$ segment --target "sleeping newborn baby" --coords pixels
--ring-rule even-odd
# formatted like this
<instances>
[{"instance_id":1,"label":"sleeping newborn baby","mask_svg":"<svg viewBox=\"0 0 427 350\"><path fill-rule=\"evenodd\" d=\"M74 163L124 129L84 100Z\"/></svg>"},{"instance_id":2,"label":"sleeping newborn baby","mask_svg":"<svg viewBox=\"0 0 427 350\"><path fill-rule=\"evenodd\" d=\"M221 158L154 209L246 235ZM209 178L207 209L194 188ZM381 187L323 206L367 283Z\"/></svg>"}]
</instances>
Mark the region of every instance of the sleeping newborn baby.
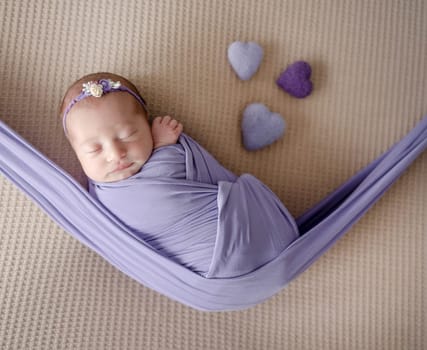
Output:
<instances>
[{"instance_id":1,"label":"sleeping newborn baby","mask_svg":"<svg viewBox=\"0 0 427 350\"><path fill-rule=\"evenodd\" d=\"M93 180L103 182L110 182L122 180L129 177L138 172L151 155L153 150L166 145L175 144L183 129L182 124L169 116L155 118L150 126L148 120L148 114L144 101L135 86L130 82L122 77L109 73L94 73L81 78L68 89L61 106L61 117L64 113L65 109L81 91L82 84L86 84L86 91L93 97L78 101L69 110L63 123L68 139L79 160L86 175ZM134 96L125 90L103 96L103 86L97 82L101 79L107 84L119 84L122 89L128 89L136 95ZM108 89L115 87L104 86Z\"/></svg>"},{"instance_id":2,"label":"sleeping newborn baby","mask_svg":"<svg viewBox=\"0 0 427 350\"><path fill-rule=\"evenodd\" d=\"M145 243L166 257L206 277L230 277L247 273L276 257L287 245L298 237L298 229L292 216L270 189L250 174L244 174L238 177L225 168L194 140L183 132L183 125L169 116L155 118L150 126L146 104L134 85L123 77L109 73L96 73L81 78L67 90L61 106L61 113L65 133L87 176L89 193Z\"/></svg>"},{"instance_id":3,"label":"sleeping newborn baby","mask_svg":"<svg viewBox=\"0 0 427 350\"><path fill-rule=\"evenodd\" d=\"M422 119L405 137L295 220L280 200L267 186L250 174L237 176L225 168L200 145L182 131L182 125L168 117L159 117L149 124L146 104L136 89L127 79L107 73L85 76L71 86L64 97L61 109L64 130L88 178L88 189L83 188L58 166L0 121L0 171L33 199L66 230L121 270L141 283L179 301L203 310L236 310L257 304L276 293L312 264L352 227L403 173L414 160L427 149L427 115Z\"/></svg>"}]
</instances>

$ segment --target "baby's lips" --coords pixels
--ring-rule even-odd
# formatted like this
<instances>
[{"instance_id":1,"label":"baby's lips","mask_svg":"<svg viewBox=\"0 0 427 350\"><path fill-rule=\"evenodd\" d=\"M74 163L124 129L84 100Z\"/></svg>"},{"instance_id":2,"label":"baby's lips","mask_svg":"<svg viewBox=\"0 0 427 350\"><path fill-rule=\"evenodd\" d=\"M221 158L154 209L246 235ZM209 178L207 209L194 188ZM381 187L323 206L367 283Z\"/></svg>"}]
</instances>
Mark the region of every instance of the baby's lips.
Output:
<instances>
[{"instance_id":1,"label":"baby's lips","mask_svg":"<svg viewBox=\"0 0 427 350\"><path fill-rule=\"evenodd\" d=\"M118 171L123 170L131 166L134 163L127 163L123 164L119 164L119 166L113 171Z\"/></svg>"}]
</instances>

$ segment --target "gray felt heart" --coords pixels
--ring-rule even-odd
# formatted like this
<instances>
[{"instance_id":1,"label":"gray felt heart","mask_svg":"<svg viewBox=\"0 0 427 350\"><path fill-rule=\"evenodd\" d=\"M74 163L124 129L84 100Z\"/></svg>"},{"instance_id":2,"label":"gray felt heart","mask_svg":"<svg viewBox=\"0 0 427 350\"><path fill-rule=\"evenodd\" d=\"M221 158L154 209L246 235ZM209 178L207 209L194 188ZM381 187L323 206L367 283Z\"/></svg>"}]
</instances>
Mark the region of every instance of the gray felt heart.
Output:
<instances>
[{"instance_id":1,"label":"gray felt heart","mask_svg":"<svg viewBox=\"0 0 427 350\"><path fill-rule=\"evenodd\" d=\"M236 41L231 44L228 48L228 59L231 65L238 76L242 80L248 80L255 74L259 67L263 57L263 50L261 46L254 42L244 42Z\"/></svg>"},{"instance_id":2,"label":"gray felt heart","mask_svg":"<svg viewBox=\"0 0 427 350\"><path fill-rule=\"evenodd\" d=\"M243 117L241 126L244 146L247 150L251 151L260 149L273 143L280 138L281 138L285 131L286 126L286 122L280 114L271 112L263 103L253 103L246 107L243 113Z\"/></svg>"}]
</instances>

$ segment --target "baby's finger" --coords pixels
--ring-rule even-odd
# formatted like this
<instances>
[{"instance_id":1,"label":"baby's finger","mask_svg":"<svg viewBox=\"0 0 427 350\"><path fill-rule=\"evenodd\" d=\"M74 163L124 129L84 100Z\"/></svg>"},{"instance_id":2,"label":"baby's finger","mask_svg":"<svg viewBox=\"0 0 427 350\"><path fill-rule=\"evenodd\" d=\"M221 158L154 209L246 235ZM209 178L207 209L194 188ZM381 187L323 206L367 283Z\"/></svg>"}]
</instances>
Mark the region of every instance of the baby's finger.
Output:
<instances>
[{"instance_id":1,"label":"baby's finger","mask_svg":"<svg viewBox=\"0 0 427 350\"><path fill-rule=\"evenodd\" d=\"M153 119L153 124L156 123L157 124L161 122L162 118L161 116L158 116Z\"/></svg>"},{"instance_id":2,"label":"baby's finger","mask_svg":"<svg viewBox=\"0 0 427 350\"><path fill-rule=\"evenodd\" d=\"M175 128L178 124L178 121L176 119L172 119L169 124L169 125L171 128Z\"/></svg>"},{"instance_id":3,"label":"baby's finger","mask_svg":"<svg viewBox=\"0 0 427 350\"><path fill-rule=\"evenodd\" d=\"M177 123L179 124L175 127L175 131L181 133L183 130L183 124L181 123Z\"/></svg>"},{"instance_id":4,"label":"baby's finger","mask_svg":"<svg viewBox=\"0 0 427 350\"><path fill-rule=\"evenodd\" d=\"M169 116L164 116L162 119L161 123L166 125L170 122L172 118Z\"/></svg>"}]
</instances>

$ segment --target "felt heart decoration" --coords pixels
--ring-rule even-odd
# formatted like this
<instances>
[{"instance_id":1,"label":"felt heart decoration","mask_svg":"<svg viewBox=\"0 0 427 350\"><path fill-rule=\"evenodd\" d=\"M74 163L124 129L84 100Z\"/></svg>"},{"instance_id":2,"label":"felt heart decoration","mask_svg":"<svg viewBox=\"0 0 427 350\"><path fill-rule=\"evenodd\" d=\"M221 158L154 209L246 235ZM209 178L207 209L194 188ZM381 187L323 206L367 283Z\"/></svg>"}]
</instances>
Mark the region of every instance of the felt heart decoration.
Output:
<instances>
[{"instance_id":1,"label":"felt heart decoration","mask_svg":"<svg viewBox=\"0 0 427 350\"><path fill-rule=\"evenodd\" d=\"M313 86L310 80L311 72L311 67L307 62L303 61L297 61L289 66L283 71L279 77L276 82L282 89L291 95L298 98L303 98L307 96L312 92Z\"/></svg>"},{"instance_id":2,"label":"felt heart decoration","mask_svg":"<svg viewBox=\"0 0 427 350\"><path fill-rule=\"evenodd\" d=\"M254 42L244 42L236 41L231 44L228 48L228 59L232 67L238 76L242 80L248 80L255 74L259 67L263 57L263 50L261 46Z\"/></svg>"},{"instance_id":3,"label":"felt heart decoration","mask_svg":"<svg viewBox=\"0 0 427 350\"><path fill-rule=\"evenodd\" d=\"M283 135L286 127L286 122L280 114L271 112L264 104L258 103L253 103L246 107L243 113L243 117L241 126L242 130L243 142L245 148L251 151L260 149L273 143Z\"/></svg>"}]
</instances>

